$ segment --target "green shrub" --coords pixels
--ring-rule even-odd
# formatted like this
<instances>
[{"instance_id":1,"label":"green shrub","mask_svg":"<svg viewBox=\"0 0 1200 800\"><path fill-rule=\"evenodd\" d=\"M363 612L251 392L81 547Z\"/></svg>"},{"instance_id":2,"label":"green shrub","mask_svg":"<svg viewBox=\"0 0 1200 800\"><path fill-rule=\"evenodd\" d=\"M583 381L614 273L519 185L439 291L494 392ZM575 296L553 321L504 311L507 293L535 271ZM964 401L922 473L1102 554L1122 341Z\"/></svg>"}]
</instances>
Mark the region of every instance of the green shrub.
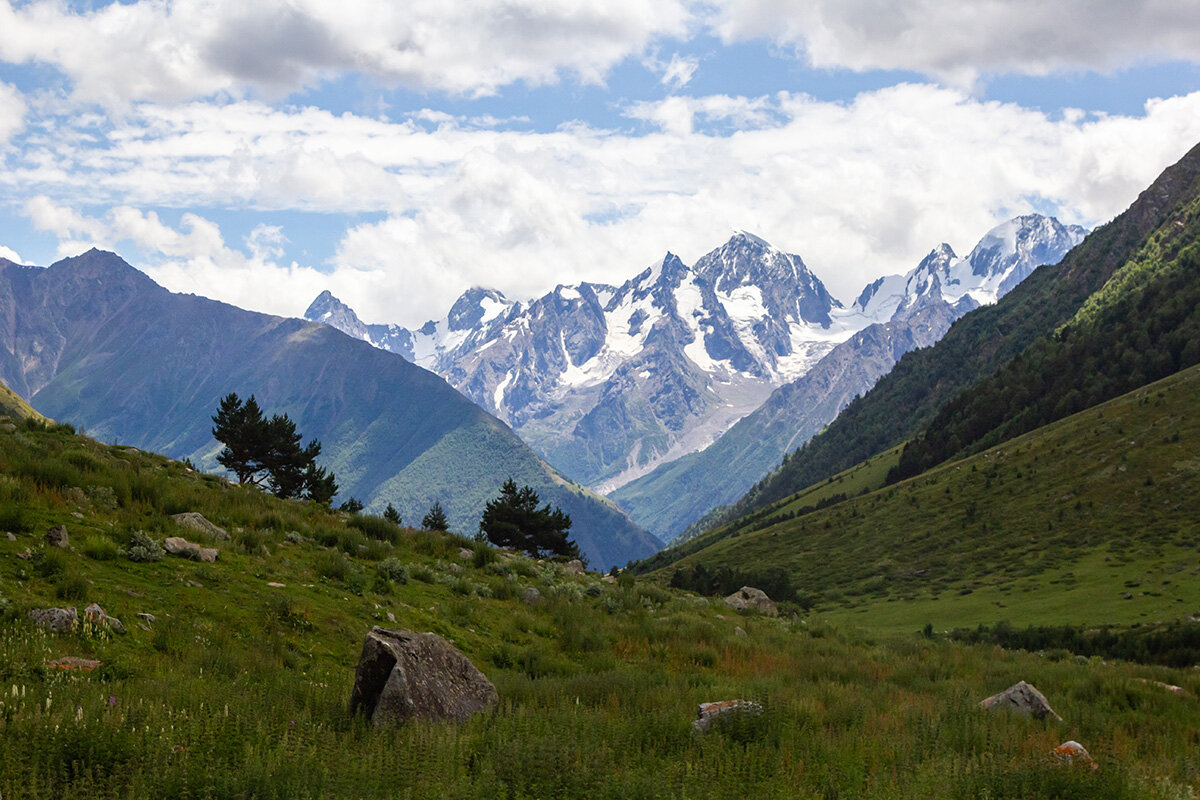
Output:
<instances>
[{"instance_id":1,"label":"green shrub","mask_svg":"<svg viewBox=\"0 0 1200 800\"><path fill-rule=\"evenodd\" d=\"M99 561L115 560L120 554L120 549L116 542L104 535L91 534L87 536L82 543L81 550L88 558Z\"/></svg>"},{"instance_id":2,"label":"green shrub","mask_svg":"<svg viewBox=\"0 0 1200 800\"><path fill-rule=\"evenodd\" d=\"M70 600L82 602L86 599L89 585L86 579L75 570L69 570L62 573L56 582L56 597L63 600Z\"/></svg>"},{"instance_id":3,"label":"green shrub","mask_svg":"<svg viewBox=\"0 0 1200 800\"><path fill-rule=\"evenodd\" d=\"M23 504L11 503L4 503L0 508L0 530L16 533L26 533L32 530L33 525Z\"/></svg>"},{"instance_id":4,"label":"green shrub","mask_svg":"<svg viewBox=\"0 0 1200 800\"><path fill-rule=\"evenodd\" d=\"M392 583L403 584L407 584L409 579L409 570L408 566L395 557L389 557L378 563L376 567L377 573Z\"/></svg>"},{"instance_id":5,"label":"green shrub","mask_svg":"<svg viewBox=\"0 0 1200 800\"><path fill-rule=\"evenodd\" d=\"M55 578L64 572L67 566L67 553L58 547L41 547L33 552L30 561L35 573L41 577L49 579Z\"/></svg>"},{"instance_id":6,"label":"green shrub","mask_svg":"<svg viewBox=\"0 0 1200 800\"><path fill-rule=\"evenodd\" d=\"M161 545L144 531L138 530L131 535L127 555L130 561L141 563L161 561L165 554Z\"/></svg>"},{"instance_id":7,"label":"green shrub","mask_svg":"<svg viewBox=\"0 0 1200 800\"><path fill-rule=\"evenodd\" d=\"M359 530L369 539L384 541L395 545L399 540L400 530L398 525L381 517L368 515L356 514L349 521L349 525Z\"/></svg>"}]
</instances>

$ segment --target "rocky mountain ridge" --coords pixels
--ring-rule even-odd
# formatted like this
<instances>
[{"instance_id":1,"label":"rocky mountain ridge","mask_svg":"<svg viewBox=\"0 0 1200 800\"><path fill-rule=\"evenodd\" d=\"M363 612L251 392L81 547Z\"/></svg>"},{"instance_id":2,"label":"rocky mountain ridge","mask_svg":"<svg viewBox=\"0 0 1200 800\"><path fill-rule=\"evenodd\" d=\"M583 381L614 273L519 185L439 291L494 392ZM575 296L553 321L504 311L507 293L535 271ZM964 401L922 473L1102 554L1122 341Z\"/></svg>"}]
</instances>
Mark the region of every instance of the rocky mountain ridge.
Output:
<instances>
[{"instance_id":1,"label":"rocky mountain ridge","mask_svg":"<svg viewBox=\"0 0 1200 800\"><path fill-rule=\"evenodd\" d=\"M784 252L743 230L690 266L670 253L618 287L589 283L562 285L532 302L514 302L493 290L472 288L456 301L447 317L411 331L394 325L364 325L350 309L325 291L305 313L306 318L332 325L437 372L474 401L503 420L552 463L596 490L608 493L709 445L766 401L773 391L802 378L828 354L873 324L892 324L888 334L913 347L931 344L956 317L997 296L1043 261L1054 261L1083 236L1082 230L1034 214L1006 222L989 232L966 258L959 259L947 243L936 248L912 272L875 280L848 309L834 298L799 256ZM886 370L898 355L870 354L871 374L846 383L837 409ZM923 328L913 336L896 331L918 317ZM930 325L929 303L948 306ZM761 466L754 479L777 462L781 453L773 453ZM817 429L829 420L815 415Z\"/></svg>"}]
</instances>

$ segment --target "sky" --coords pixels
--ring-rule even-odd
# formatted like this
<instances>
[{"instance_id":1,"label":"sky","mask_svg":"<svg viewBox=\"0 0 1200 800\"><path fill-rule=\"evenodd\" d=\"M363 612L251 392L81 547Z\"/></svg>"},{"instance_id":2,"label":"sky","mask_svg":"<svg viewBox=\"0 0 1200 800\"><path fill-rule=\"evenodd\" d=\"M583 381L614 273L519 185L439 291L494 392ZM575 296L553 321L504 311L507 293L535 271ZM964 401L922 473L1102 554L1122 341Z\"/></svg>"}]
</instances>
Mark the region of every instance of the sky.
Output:
<instances>
[{"instance_id":1,"label":"sky","mask_svg":"<svg viewBox=\"0 0 1200 800\"><path fill-rule=\"evenodd\" d=\"M94 246L115 251L164 286L271 313L296 316L325 288L349 303L366 321L415 325L443 315L462 290L480 284L521 299L584 280L620 284L671 250L690 264L740 229L752 232L802 259L845 304L879 275L906 271L943 240L962 256L991 226L1031 210L1092 228L1119 213L1161 172L1200 140L1200 0L604 0L406 0L129 0L0 0L0 257L43 266Z\"/></svg>"}]
</instances>

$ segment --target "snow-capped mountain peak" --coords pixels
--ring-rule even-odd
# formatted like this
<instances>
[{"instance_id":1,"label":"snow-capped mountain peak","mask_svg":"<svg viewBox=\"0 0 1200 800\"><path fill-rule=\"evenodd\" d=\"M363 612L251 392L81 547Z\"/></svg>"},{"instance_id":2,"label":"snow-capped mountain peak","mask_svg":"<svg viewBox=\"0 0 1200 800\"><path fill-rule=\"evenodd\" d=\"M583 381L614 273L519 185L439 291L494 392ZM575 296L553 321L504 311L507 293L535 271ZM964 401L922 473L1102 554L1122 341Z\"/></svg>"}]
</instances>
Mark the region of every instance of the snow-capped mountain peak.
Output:
<instances>
[{"instance_id":1,"label":"snow-capped mountain peak","mask_svg":"<svg viewBox=\"0 0 1200 800\"><path fill-rule=\"evenodd\" d=\"M371 341L367 327L350 307L333 295L329 290L325 290L316 297L305 312L304 317L310 320L323 323L339 329L351 336L367 341Z\"/></svg>"},{"instance_id":2,"label":"snow-capped mountain peak","mask_svg":"<svg viewBox=\"0 0 1200 800\"><path fill-rule=\"evenodd\" d=\"M862 315L872 322L885 322L911 311L921 299L936 296L963 310L994 302L1041 265L1056 263L1087 234L1080 226L1065 226L1053 218L1030 214L1007 221L989 230L965 258L957 258L949 244L943 243L928 254L915 269L906 274L882 277L866 287L847 312L853 315Z\"/></svg>"}]
</instances>

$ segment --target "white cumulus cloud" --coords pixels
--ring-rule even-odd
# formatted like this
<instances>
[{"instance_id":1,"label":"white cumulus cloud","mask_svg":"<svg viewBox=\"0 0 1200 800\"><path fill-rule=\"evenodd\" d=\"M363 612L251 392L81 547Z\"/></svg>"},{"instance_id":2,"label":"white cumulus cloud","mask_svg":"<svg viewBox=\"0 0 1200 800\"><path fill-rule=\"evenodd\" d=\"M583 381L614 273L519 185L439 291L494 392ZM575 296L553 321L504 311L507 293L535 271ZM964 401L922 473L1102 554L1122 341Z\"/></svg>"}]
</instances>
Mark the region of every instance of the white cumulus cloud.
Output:
<instances>
[{"instance_id":1,"label":"white cumulus cloud","mask_svg":"<svg viewBox=\"0 0 1200 800\"><path fill-rule=\"evenodd\" d=\"M585 0L511 0L470 3L451 0L410 0L400 3L383 0L259 0L251 4L237 0L141 0L78 11L57 0L35 0L25 3L2 0L0 4L0 60L52 65L70 78L77 97L116 106L138 100L179 101L225 93L239 97L249 91L271 96L288 94L349 72L363 73L389 85L479 95L519 81L535 84L552 83L566 75L583 82L601 82L612 66L640 53L659 37L684 35L693 16L683 0L608 0L602 4Z\"/></svg>"},{"instance_id":2,"label":"white cumulus cloud","mask_svg":"<svg viewBox=\"0 0 1200 800\"><path fill-rule=\"evenodd\" d=\"M860 70L899 69L937 76L950 83L968 86L982 73L1010 73L1038 75L1067 70L1108 71L1146 61L1200 60L1200 4L1193 0L972 0L896 0L716 0L707 23L726 42L763 38L800 51L815 67Z\"/></svg>"}]
</instances>

